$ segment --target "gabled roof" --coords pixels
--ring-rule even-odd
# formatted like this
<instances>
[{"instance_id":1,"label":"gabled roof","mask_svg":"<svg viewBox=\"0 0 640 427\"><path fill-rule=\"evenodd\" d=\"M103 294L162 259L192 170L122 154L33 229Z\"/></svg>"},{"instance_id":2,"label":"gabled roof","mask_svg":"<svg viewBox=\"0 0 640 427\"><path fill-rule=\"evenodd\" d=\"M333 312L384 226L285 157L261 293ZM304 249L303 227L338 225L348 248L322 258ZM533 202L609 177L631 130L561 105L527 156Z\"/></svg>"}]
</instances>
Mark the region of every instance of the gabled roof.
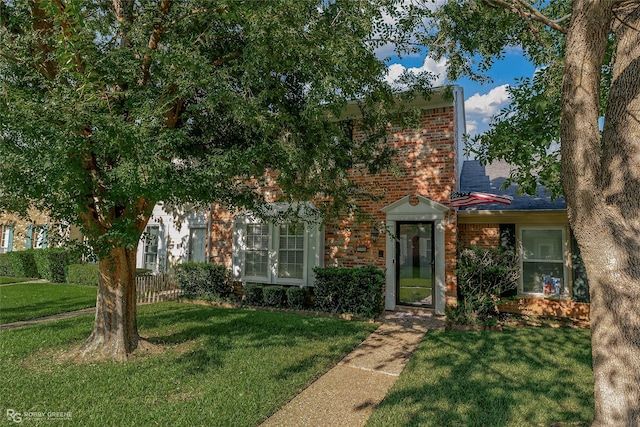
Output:
<instances>
[{"instance_id":1,"label":"gabled roof","mask_svg":"<svg viewBox=\"0 0 640 427\"><path fill-rule=\"evenodd\" d=\"M518 195L517 186L513 184L503 190L502 186L510 174L512 166L502 160L483 166L476 160L466 160L463 164L460 179L460 192L484 192L502 195L508 195L515 198L510 205L506 205L494 203L460 208L460 210L471 211L540 210L563 210L567 208L563 197L553 200L545 188L539 185L537 195Z\"/></svg>"}]
</instances>

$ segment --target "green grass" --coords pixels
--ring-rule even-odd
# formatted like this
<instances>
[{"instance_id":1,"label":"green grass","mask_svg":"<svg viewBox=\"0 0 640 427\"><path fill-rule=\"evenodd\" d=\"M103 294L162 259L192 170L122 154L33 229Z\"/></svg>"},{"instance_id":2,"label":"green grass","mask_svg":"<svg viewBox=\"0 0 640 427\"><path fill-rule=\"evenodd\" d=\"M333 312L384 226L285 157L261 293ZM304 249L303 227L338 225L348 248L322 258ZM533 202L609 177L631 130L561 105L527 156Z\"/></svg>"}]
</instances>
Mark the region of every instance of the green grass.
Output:
<instances>
[{"instance_id":1,"label":"green grass","mask_svg":"<svg viewBox=\"0 0 640 427\"><path fill-rule=\"evenodd\" d=\"M0 276L0 284L7 284L14 283L32 281L36 279L30 278L16 277L4 276Z\"/></svg>"},{"instance_id":2,"label":"green grass","mask_svg":"<svg viewBox=\"0 0 640 427\"><path fill-rule=\"evenodd\" d=\"M149 425L182 426L256 426L348 353L375 328L373 324L283 313L216 308L178 303L161 303L138 307L140 333L154 343L168 347L162 354L138 356L126 363L105 362L80 365L60 361L59 354L81 343L91 332L93 317L87 316L2 332L0 343L0 359L3 367L0 371L0 386L3 396L3 407L18 411L71 412L71 422L64 425L91 426L145 426Z\"/></svg>"},{"instance_id":3,"label":"green grass","mask_svg":"<svg viewBox=\"0 0 640 427\"><path fill-rule=\"evenodd\" d=\"M562 329L523 327L497 332L429 332L395 385L374 412L367 426L492 426L549 426L555 422L565 422L573 426L587 426L593 417L593 383L589 331L581 329Z\"/></svg>"},{"instance_id":4,"label":"green grass","mask_svg":"<svg viewBox=\"0 0 640 427\"><path fill-rule=\"evenodd\" d=\"M0 324L9 323L37 318L46 316L95 306L96 301L97 287L67 284L30 283L28 284L18 284L0 287Z\"/></svg>"}]
</instances>

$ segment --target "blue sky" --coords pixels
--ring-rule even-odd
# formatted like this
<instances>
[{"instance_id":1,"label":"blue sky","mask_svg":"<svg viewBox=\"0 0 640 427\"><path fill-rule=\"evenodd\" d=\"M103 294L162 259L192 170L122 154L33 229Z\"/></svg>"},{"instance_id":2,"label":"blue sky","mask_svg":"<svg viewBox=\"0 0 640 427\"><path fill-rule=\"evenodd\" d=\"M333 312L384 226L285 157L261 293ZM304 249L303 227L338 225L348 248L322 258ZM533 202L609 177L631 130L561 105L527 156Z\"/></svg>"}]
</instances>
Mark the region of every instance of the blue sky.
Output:
<instances>
[{"instance_id":1,"label":"blue sky","mask_svg":"<svg viewBox=\"0 0 640 427\"><path fill-rule=\"evenodd\" d=\"M454 82L464 88L467 131L470 135L480 134L487 130L491 117L509 103L508 96L505 89L506 85L514 84L517 78L533 76L534 68L524 57L519 49L510 49L502 60L496 62L488 73L493 82L483 84L465 79ZM406 69L417 71L427 70L442 77L435 84L444 84L444 70L447 63L443 60L437 63L430 59L418 55L406 57L401 60L394 56L388 61L390 67L388 80L392 81Z\"/></svg>"}]
</instances>

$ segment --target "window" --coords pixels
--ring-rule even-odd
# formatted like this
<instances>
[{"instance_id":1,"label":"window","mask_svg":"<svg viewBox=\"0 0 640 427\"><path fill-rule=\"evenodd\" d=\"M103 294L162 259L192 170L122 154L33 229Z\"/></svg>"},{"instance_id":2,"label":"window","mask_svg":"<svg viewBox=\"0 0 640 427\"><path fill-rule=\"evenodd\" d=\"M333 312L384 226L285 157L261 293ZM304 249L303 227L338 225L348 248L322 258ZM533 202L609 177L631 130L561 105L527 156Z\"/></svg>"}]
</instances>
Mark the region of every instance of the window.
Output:
<instances>
[{"instance_id":1,"label":"window","mask_svg":"<svg viewBox=\"0 0 640 427\"><path fill-rule=\"evenodd\" d=\"M143 256L144 264L144 268L149 270L156 271L158 259L159 226L147 226L143 237L144 241L144 251Z\"/></svg>"},{"instance_id":2,"label":"window","mask_svg":"<svg viewBox=\"0 0 640 427\"><path fill-rule=\"evenodd\" d=\"M47 235L48 225L29 225L27 229L26 240L26 249L42 249L47 247Z\"/></svg>"},{"instance_id":3,"label":"window","mask_svg":"<svg viewBox=\"0 0 640 427\"><path fill-rule=\"evenodd\" d=\"M205 244L206 228L190 228L189 245L189 256L188 254L189 261L200 262L205 262Z\"/></svg>"},{"instance_id":4,"label":"window","mask_svg":"<svg viewBox=\"0 0 640 427\"><path fill-rule=\"evenodd\" d=\"M0 253L4 253L12 251L13 239L13 225L2 225L0 228Z\"/></svg>"},{"instance_id":5,"label":"window","mask_svg":"<svg viewBox=\"0 0 640 427\"><path fill-rule=\"evenodd\" d=\"M246 238L244 256L244 267L245 265L244 275L249 277L262 278L268 278L269 274L269 261L270 227L268 224L263 224L255 223L246 225Z\"/></svg>"},{"instance_id":6,"label":"window","mask_svg":"<svg viewBox=\"0 0 640 427\"><path fill-rule=\"evenodd\" d=\"M561 296L567 294L566 283L566 239L564 227L552 228L545 228L523 227L521 231L522 265L522 273L521 277L523 293L529 293L542 294L550 296Z\"/></svg>"},{"instance_id":7,"label":"window","mask_svg":"<svg viewBox=\"0 0 640 427\"><path fill-rule=\"evenodd\" d=\"M304 267L304 226L301 224L283 224L279 226L278 274L278 277L290 279L303 279Z\"/></svg>"},{"instance_id":8,"label":"window","mask_svg":"<svg viewBox=\"0 0 640 427\"><path fill-rule=\"evenodd\" d=\"M311 285L313 281L313 267L322 265L322 242L320 230L320 223L305 221L310 216L300 215L300 220L282 223L262 221L249 214L236 216L234 225L233 240L233 272L234 278L247 282L254 282L268 284L286 284Z\"/></svg>"}]
</instances>

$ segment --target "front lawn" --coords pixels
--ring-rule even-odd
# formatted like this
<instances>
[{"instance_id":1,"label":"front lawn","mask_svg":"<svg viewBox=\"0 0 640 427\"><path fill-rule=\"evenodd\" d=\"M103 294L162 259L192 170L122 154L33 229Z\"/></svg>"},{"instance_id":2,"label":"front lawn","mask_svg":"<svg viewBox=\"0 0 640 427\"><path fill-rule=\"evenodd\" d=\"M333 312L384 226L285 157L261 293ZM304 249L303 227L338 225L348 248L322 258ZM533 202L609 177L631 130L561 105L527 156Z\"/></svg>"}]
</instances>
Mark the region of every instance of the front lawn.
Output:
<instances>
[{"instance_id":1,"label":"front lawn","mask_svg":"<svg viewBox=\"0 0 640 427\"><path fill-rule=\"evenodd\" d=\"M3 324L32 319L65 312L96 306L97 287L67 284L34 283L0 286L0 324Z\"/></svg>"},{"instance_id":2,"label":"front lawn","mask_svg":"<svg viewBox=\"0 0 640 427\"><path fill-rule=\"evenodd\" d=\"M2 332L0 343L0 358L3 368L0 372L0 389L3 395L3 407L19 412L57 412L70 413L68 425L97 426L256 426L342 358L376 328L374 324L329 318L260 311L216 308L173 302L138 306L140 333L154 343L168 348L161 354L135 356L127 363L106 362L80 365L60 361L60 353L80 344L90 333L93 323L93 315Z\"/></svg>"},{"instance_id":3,"label":"front lawn","mask_svg":"<svg viewBox=\"0 0 640 427\"><path fill-rule=\"evenodd\" d=\"M372 426L519 426L549 426L558 421L573 426L588 426L593 416L593 384L589 330L523 327L506 329L502 332L429 332L395 385L374 412L367 425Z\"/></svg>"}]
</instances>

